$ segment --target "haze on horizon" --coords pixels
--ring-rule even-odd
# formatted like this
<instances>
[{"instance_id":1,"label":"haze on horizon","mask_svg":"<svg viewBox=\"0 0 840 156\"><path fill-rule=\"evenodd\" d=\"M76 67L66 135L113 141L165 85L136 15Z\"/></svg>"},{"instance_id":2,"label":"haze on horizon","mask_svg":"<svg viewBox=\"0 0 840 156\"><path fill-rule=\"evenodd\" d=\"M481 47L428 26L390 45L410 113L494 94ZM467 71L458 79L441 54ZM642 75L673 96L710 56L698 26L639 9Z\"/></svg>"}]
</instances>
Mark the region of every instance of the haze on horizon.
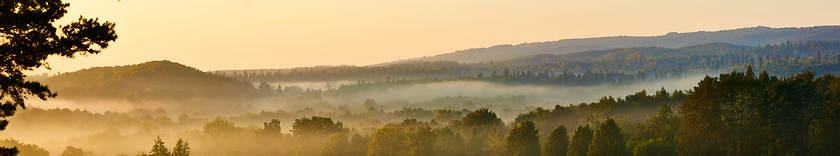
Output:
<instances>
[{"instance_id":1,"label":"haze on horizon","mask_svg":"<svg viewBox=\"0 0 840 156\"><path fill-rule=\"evenodd\" d=\"M804 27L840 24L840 19L825 15L840 15L840 11L831 7L840 6L840 1L819 0L793 1L772 0L768 1L749 0L737 1L676 1L656 0L630 1L474 1L391 1L377 0L341 1L198 0L169 1L159 0L65 0L70 3L69 12L58 24L65 24L81 15L98 18L116 23L120 38L101 54L67 59L53 57L49 59L52 71L41 69L27 73L34 74L46 72L68 72L90 67L134 64L154 60L172 60L204 70L279 68L324 65L366 65L453 52L459 50L505 44L552 41L563 39L627 35L632 36L652 36L675 32L713 31L757 26L780 27Z\"/></svg>"}]
</instances>

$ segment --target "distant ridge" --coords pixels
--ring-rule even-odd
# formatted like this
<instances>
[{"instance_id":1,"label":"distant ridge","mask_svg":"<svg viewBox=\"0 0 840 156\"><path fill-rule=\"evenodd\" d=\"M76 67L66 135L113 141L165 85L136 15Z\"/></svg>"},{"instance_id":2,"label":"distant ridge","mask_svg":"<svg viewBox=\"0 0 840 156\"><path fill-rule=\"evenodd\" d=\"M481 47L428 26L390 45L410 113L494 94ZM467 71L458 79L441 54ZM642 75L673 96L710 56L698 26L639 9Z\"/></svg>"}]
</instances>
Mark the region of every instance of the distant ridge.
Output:
<instances>
[{"instance_id":1,"label":"distant ridge","mask_svg":"<svg viewBox=\"0 0 840 156\"><path fill-rule=\"evenodd\" d=\"M639 47L656 47L675 48L720 42L738 45L756 46L768 44L780 43L789 41L796 42L827 40L840 40L840 26L823 26L792 28L774 28L759 26L756 27L716 31L703 31L687 33L669 33L665 35L644 37L632 36L603 37L574 39L566 39L555 41L532 43L526 43L515 45L499 45L483 48L475 48L447 53L429 57L413 58L378 64L369 66L380 66L403 63L414 62L453 61L464 63L470 63L485 62L493 60L503 60L540 54L561 54L591 50L600 50L616 48Z\"/></svg>"}]
</instances>

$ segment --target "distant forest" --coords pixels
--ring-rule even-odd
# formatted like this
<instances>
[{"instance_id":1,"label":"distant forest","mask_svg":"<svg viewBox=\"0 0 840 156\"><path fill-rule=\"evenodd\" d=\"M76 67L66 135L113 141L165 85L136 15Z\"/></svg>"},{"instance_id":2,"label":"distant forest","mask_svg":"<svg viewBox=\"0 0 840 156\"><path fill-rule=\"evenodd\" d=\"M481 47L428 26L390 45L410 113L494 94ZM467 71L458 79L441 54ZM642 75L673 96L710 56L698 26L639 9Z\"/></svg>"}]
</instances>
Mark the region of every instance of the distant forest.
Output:
<instances>
[{"instance_id":1,"label":"distant forest","mask_svg":"<svg viewBox=\"0 0 840 156\"><path fill-rule=\"evenodd\" d=\"M256 82L287 81L324 81L339 80L362 81L388 81L400 79L421 79L450 78L467 79L474 78L505 82L512 82L524 84L584 85L599 84L621 84L631 81L641 81L666 77L676 77L689 74L714 74L736 70L744 71L748 65L757 70L767 70L770 75L784 76L798 73L809 68L819 73L840 74L840 41L809 41L800 43L787 42L750 48L723 43L717 43L685 47L675 49L656 47L634 48L622 48L553 55L545 54L506 60L466 64L454 62L422 62L391 65L382 67L364 67L348 66L288 69L271 72L261 71L217 71L212 73L219 75Z\"/></svg>"},{"instance_id":2,"label":"distant forest","mask_svg":"<svg viewBox=\"0 0 840 156\"><path fill-rule=\"evenodd\" d=\"M182 138L191 142L180 144L182 151L184 144L193 155L233 154L238 155L514 155L755 155L770 153L785 155L834 155L840 147L840 136L836 132L840 124L840 79L830 74L818 77L812 70L786 77L770 76L766 71L756 75L749 66L746 72L723 73L716 77L706 77L692 90L669 92L663 89L651 94L643 91L622 98L604 97L595 102L549 108L535 108L520 114L510 123L503 122L494 111L485 108L456 110L450 109L427 110L416 108L408 108L387 112L377 109L377 102L369 99L360 107L342 106L329 111L315 111L308 109L290 112L281 110L222 117L192 117L184 113L175 120L162 115L166 110L95 113L77 110L32 108L15 116L13 121L23 123L39 122L34 131L47 130L43 127L76 125L82 129L103 129L103 131L89 136L70 139L65 144L86 145L89 153L104 149L109 153L120 152L108 147L121 146L121 142L146 142L162 131L182 129L186 125L204 125L200 130L191 130L171 136L166 139ZM25 144L15 140L2 140L0 145L21 146L21 152L36 155L49 154L37 145ZM167 151L163 141L156 139L152 151ZM133 133L122 133L116 127L139 129ZM293 122L288 131L283 131L280 122ZM237 126L233 123L261 123L262 126ZM70 146L65 151L78 149ZM42 146L54 146L49 143Z\"/></svg>"}]
</instances>

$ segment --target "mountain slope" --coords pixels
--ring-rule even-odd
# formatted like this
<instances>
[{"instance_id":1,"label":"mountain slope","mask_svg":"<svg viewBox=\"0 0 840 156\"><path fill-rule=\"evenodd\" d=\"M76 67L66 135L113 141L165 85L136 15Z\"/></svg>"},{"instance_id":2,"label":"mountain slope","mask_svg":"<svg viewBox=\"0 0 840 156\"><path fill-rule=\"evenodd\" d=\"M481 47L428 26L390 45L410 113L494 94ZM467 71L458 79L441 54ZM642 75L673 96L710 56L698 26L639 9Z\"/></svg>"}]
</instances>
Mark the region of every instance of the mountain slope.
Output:
<instances>
[{"instance_id":1,"label":"mountain slope","mask_svg":"<svg viewBox=\"0 0 840 156\"><path fill-rule=\"evenodd\" d=\"M840 26L817 26L815 27L791 28L780 28L758 27L735 29L710 32L704 31L688 33L670 33L661 36L639 37L627 36L572 39L534 43L525 43L517 45L500 45L484 48L475 48L438 55L431 57L414 58L373 65L377 66L409 62L430 61L454 61L462 63L469 63L484 62L494 60L502 60L539 54L560 54L590 50L594 50L629 47L658 47L673 48L719 42L732 43L730 44L755 46L789 41L798 42L824 40L840 40Z\"/></svg>"},{"instance_id":2,"label":"mountain slope","mask_svg":"<svg viewBox=\"0 0 840 156\"><path fill-rule=\"evenodd\" d=\"M95 67L74 72L66 73L48 78L42 81L50 87L53 91L58 93L58 98L80 100L105 99L116 100L143 101L154 100L168 100L181 101L199 98L217 100L240 100L252 98L256 92L252 84L225 77L203 72L191 67L169 61L154 61L133 65L106 67Z\"/></svg>"}]
</instances>

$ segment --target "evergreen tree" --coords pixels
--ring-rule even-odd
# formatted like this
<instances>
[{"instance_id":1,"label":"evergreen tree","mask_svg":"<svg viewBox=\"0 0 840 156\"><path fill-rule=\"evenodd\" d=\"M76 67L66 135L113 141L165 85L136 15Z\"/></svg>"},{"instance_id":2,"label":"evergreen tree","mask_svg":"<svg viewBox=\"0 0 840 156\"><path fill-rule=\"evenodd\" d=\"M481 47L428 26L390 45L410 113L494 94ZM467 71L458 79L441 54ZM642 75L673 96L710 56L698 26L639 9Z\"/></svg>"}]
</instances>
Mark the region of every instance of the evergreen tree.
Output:
<instances>
[{"instance_id":1,"label":"evergreen tree","mask_svg":"<svg viewBox=\"0 0 840 156\"><path fill-rule=\"evenodd\" d=\"M190 151L189 144L181 139L179 137L179 139L176 143L175 147L173 149L172 156L188 156L190 155Z\"/></svg>"},{"instance_id":2,"label":"evergreen tree","mask_svg":"<svg viewBox=\"0 0 840 156\"><path fill-rule=\"evenodd\" d=\"M659 138L662 138L666 141L671 141L672 143L676 143L675 135L679 126L679 119L675 116L670 108L667 104L663 103L660 110L657 115L647 121L648 125L638 129L636 133L632 137L632 139L641 141Z\"/></svg>"},{"instance_id":3,"label":"evergreen tree","mask_svg":"<svg viewBox=\"0 0 840 156\"><path fill-rule=\"evenodd\" d=\"M25 78L23 71L30 71L43 67L49 68L47 58L55 55L67 58L73 58L77 55L97 54L109 47L109 43L117 40L117 35L114 29L115 23L108 22L100 23L97 19L85 18L80 16L78 20L65 25L59 25L53 23L61 18L67 13L67 8L71 5L60 0L2 0L0 4L0 38L0 70L0 102L2 106L0 110L0 130L5 130L9 123L7 117L14 115L18 106L25 109L25 100L29 97L36 97L42 100L49 98L54 98L57 94L51 91L47 86ZM0 147L0 153L7 155L15 155L19 153L17 148L10 148Z\"/></svg>"},{"instance_id":4,"label":"evergreen tree","mask_svg":"<svg viewBox=\"0 0 840 156\"><path fill-rule=\"evenodd\" d=\"M532 121L528 120L516 125L510 132L506 140L505 155L510 156L537 156L541 155L539 143L538 131Z\"/></svg>"},{"instance_id":5,"label":"evergreen tree","mask_svg":"<svg viewBox=\"0 0 840 156\"><path fill-rule=\"evenodd\" d=\"M593 130L588 126L590 125L586 125L584 126L579 126L575 132L575 134L572 138L568 148L567 156L586 156L588 152L588 149L592 140L594 135Z\"/></svg>"},{"instance_id":6,"label":"evergreen tree","mask_svg":"<svg viewBox=\"0 0 840 156\"><path fill-rule=\"evenodd\" d=\"M625 144L621 130L612 118L607 118L607 120L598 126L597 130L595 132L592 142L589 146L586 156L628 156L631 154L626 150Z\"/></svg>"},{"instance_id":7,"label":"evergreen tree","mask_svg":"<svg viewBox=\"0 0 840 156\"><path fill-rule=\"evenodd\" d=\"M566 128L562 125L561 125L554 130L553 130L547 139L543 147L543 156L566 156L568 152L568 148L570 143Z\"/></svg>"},{"instance_id":8,"label":"evergreen tree","mask_svg":"<svg viewBox=\"0 0 840 156\"><path fill-rule=\"evenodd\" d=\"M467 145L467 149L466 153L469 155L487 155L488 148L487 147L488 140L492 134L497 132L505 127L501 119L497 117L496 113L486 108L482 108L471 112L465 115L462 119L463 127L469 133L470 137Z\"/></svg>"},{"instance_id":9,"label":"evergreen tree","mask_svg":"<svg viewBox=\"0 0 840 156\"><path fill-rule=\"evenodd\" d=\"M170 154L167 148L164 144L164 142L160 139L159 135L156 140L155 138L155 143L152 148L149 154L149 156L170 156Z\"/></svg>"}]
</instances>

